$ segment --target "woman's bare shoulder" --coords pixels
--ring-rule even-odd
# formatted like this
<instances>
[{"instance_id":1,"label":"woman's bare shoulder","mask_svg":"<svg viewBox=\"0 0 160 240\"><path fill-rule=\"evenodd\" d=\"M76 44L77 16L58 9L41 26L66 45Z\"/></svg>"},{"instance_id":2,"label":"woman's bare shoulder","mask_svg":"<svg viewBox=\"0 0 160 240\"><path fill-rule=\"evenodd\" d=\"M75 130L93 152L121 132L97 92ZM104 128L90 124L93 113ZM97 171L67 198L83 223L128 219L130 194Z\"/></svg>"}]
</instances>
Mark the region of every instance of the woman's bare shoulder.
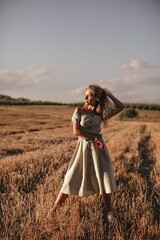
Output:
<instances>
[{"instance_id":1,"label":"woman's bare shoulder","mask_svg":"<svg viewBox=\"0 0 160 240\"><path fill-rule=\"evenodd\" d=\"M75 107L77 108L75 109L78 113L82 113L84 111L84 107L82 106L77 106L79 107Z\"/></svg>"},{"instance_id":2,"label":"woman's bare shoulder","mask_svg":"<svg viewBox=\"0 0 160 240\"><path fill-rule=\"evenodd\" d=\"M80 114L83 115L83 114L88 115L92 114L93 115L100 115L95 112L95 111L88 109L84 106L79 106L77 107L76 107L75 111Z\"/></svg>"}]
</instances>

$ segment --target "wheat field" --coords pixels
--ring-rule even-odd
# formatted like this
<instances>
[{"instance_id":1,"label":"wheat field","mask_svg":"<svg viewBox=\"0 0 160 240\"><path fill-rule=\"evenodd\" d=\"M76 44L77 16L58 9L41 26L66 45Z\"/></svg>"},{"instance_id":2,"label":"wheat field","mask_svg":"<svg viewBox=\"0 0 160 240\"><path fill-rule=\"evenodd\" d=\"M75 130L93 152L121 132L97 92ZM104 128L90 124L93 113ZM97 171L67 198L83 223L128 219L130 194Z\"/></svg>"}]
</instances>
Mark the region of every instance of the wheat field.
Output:
<instances>
[{"instance_id":1,"label":"wheat field","mask_svg":"<svg viewBox=\"0 0 160 240\"><path fill-rule=\"evenodd\" d=\"M56 214L52 220L48 221L45 216L48 210L52 207L61 186L70 160L76 145L77 139L72 133L71 116L75 108L66 106L1 106L0 109L0 159L1 191L0 220L1 228L0 239L7 240L101 240L152 240L156 240L160 239L160 228L159 224L160 208L160 111L139 111L139 117L131 121L119 121L117 116L112 119L106 128L102 128L103 137L107 145L112 160L117 186L117 191L112 198L114 207L118 221L117 225L113 226L108 226L105 218L101 196L95 195L84 197L70 196L62 207Z\"/></svg>"}]
</instances>

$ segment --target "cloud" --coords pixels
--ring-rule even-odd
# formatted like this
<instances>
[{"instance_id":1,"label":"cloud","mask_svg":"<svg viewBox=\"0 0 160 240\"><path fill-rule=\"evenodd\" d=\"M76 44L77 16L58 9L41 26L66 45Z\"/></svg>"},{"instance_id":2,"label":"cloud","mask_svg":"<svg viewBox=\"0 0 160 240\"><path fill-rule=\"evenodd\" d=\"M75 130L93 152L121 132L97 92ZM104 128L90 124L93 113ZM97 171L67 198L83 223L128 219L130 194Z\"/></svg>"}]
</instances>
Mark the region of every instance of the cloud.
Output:
<instances>
[{"instance_id":1,"label":"cloud","mask_svg":"<svg viewBox=\"0 0 160 240\"><path fill-rule=\"evenodd\" d=\"M82 86L82 87L75 88L75 89L71 91L71 95L76 95L80 96L81 95L82 96L84 94L86 86Z\"/></svg>"},{"instance_id":2,"label":"cloud","mask_svg":"<svg viewBox=\"0 0 160 240\"><path fill-rule=\"evenodd\" d=\"M147 74L141 74L137 75L129 75L119 78L111 79L107 81L108 88L117 89L125 89L132 88L132 87L136 88L140 86L149 86L156 85L156 86L160 84L160 76Z\"/></svg>"},{"instance_id":3,"label":"cloud","mask_svg":"<svg viewBox=\"0 0 160 240\"><path fill-rule=\"evenodd\" d=\"M140 102L159 103L160 101L160 97L159 93L160 85L160 65L152 64L145 61L136 60L132 60L129 64L122 65L120 69L122 70L123 74L122 76L117 78L108 80L106 83L108 87L109 88L116 93L126 101L131 102Z\"/></svg>"},{"instance_id":4,"label":"cloud","mask_svg":"<svg viewBox=\"0 0 160 240\"><path fill-rule=\"evenodd\" d=\"M113 93L117 94L120 98L126 102L143 102L156 103L160 102L160 97L159 93L160 85L160 75L156 75L141 73L143 74L127 75L126 75L120 78L111 79L107 81L106 82L106 87L108 87Z\"/></svg>"},{"instance_id":5,"label":"cloud","mask_svg":"<svg viewBox=\"0 0 160 240\"><path fill-rule=\"evenodd\" d=\"M130 63L122 65L120 68L122 71L134 71L134 72L146 69L155 69L160 70L160 65L152 64L147 63L149 62L137 60L132 60Z\"/></svg>"},{"instance_id":6,"label":"cloud","mask_svg":"<svg viewBox=\"0 0 160 240\"><path fill-rule=\"evenodd\" d=\"M139 79L138 76L136 78L127 76L128 77L123 78L109 79L111 80L105 82L104 87L106 87L116 96L121 100L125 102L137 102L156 103L160 103L160 94L159 96L160 83L156 77L153 80L153 77L149 76L145 78L141 77L143 79Z\"/></svg>"},{"instance_id":7,"label":"cloud","mask_svg":"<svg viewBox=\"0 0 160 240\"><path fill-rule=\"evenodd\" d=\"M77 66L74 65L70 67L60 67L55 69L51 69L44 67L39 68L35 68L29 67L25 69L20 69L15 71L11 71L8 69L0 69L0 89L3 90L7 90L21 88L32 86L40 83L41 82L45 81L52 77L57 76L63 76L71 73L77 69Z\"/></svg>"},{"instance_id":8,"label":"cloud","mask_svg":"<svg viewBox=\"0 0 160 240\"><path fill-rule=\"evenodd\" d=\"M160 96L159 92L160 86L160 71L156 71L160 69L160 65L148 64L147 62L136 60L132 60L131 63L124 65L126 70L127 69L132 71L131 72L125 71L121 75L111 79L97 79L96 83L103 87L107 88L114 94L123 101L126 102L140 102L155 103L159 103L160 101ZM78 99L80 95L83 96L85 87L81 86L82 87L77 88L72 91L72 94ZM151 69L152 71L150 72L146 71L147 69ZM137 70L142 70L143 68L143 71L139 71Z\"/></svg>"}]
</instances>

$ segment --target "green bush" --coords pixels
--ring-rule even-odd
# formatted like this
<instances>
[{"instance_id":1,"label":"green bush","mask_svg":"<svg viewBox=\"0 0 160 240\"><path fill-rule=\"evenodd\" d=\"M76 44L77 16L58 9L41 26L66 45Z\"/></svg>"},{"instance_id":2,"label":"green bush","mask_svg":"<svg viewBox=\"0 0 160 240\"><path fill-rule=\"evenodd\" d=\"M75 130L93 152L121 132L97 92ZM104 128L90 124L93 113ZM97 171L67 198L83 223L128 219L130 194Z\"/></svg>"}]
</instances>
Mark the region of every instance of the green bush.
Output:
<instances>
[{"instance_id":1,"label":"green bush","mask_svg":"<svg viewBox=\"0 0 160 240\"><path fill-rule=\"evenodd\" d=\"M127 108L129 109L124 109L121 113L119 117L121 121L122 120L125 118L133 118L138 116L138 113L135 109L131 108Z\"/></svg>"}]
</instances>

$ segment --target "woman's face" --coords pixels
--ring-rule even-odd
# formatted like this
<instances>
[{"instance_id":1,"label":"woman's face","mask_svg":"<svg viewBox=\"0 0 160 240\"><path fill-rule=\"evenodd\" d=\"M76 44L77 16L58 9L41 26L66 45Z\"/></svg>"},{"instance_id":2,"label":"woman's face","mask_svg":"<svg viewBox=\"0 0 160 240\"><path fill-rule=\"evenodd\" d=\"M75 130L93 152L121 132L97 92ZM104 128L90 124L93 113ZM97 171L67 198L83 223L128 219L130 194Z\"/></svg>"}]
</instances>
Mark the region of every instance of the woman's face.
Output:
<instances>
[{"instance_id":1,"label":"woman's face","mask_svg":"<svg viewBox=\"0 0 160 240\"><path fill-rule=\"evenodd\" d=\"M94 94L91 89L87 89L85 93L85 104L88 105L95 106L96 100L96 98Z\"/></svg>"}]
</instances>

